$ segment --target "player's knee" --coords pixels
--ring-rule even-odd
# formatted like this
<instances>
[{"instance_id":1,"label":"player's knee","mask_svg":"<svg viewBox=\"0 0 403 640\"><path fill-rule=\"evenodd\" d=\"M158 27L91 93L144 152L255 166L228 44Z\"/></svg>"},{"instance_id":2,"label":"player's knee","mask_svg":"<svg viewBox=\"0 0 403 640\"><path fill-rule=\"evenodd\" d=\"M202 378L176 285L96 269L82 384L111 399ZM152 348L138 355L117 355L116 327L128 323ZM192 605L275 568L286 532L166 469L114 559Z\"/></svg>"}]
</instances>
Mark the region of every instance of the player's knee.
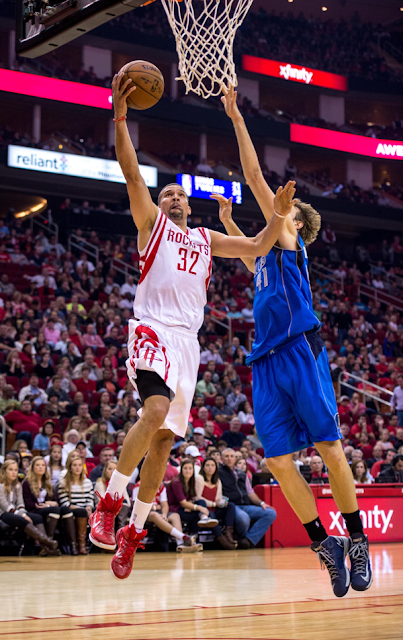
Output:
<instances>
[{"instance_id":1,"label":"player's knee","mask_svg":"<svg viewBox=\"0 0 403 640\"><path fill-rule=\"evenodd\" d=\"M287 473L291 470L295 468L293 462L292 458L292 454L286 454L288 455L279 456L265 459L270 470L276 477L282 474Z\"/></svg>"},{"instance_id":2,"label":"player's knee","mask_svg":"<svg viewBox=\"0 0 403 640\"><path fill-rule=\"evenodd\" d=\"M144 405L142 418L144 417L145 427L153 431L158 430L163 424L168 413L170 404L168 399L160 396L154 396L147 399Z\"/></svg>"}]
</instances>

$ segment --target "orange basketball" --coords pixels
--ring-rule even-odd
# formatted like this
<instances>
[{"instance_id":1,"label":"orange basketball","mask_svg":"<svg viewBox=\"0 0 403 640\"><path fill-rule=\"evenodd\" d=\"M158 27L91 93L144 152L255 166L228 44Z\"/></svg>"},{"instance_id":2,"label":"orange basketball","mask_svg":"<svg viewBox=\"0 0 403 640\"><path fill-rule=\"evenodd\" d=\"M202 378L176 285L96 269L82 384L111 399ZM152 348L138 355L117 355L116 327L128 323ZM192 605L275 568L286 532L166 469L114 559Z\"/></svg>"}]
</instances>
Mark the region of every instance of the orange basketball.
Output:
<instances>
[{"instance_id":1,"label":"orange basketball","mask_svg":"<svg viewBox=\"0 0 403 640\"><path fill-rule=\"evenodd\" d=\"M127 103L129 107L138 110L143 110L148 109L155 105L163 95L164 89L164 79L162 73L156 66L149 62L140 60L130 62L123 67L124 74L122 80L123 85L130 77L132 84L128 85L129 89L133 83L137 88L130 95L127 99Z\"/></svg>"}]
</instances>

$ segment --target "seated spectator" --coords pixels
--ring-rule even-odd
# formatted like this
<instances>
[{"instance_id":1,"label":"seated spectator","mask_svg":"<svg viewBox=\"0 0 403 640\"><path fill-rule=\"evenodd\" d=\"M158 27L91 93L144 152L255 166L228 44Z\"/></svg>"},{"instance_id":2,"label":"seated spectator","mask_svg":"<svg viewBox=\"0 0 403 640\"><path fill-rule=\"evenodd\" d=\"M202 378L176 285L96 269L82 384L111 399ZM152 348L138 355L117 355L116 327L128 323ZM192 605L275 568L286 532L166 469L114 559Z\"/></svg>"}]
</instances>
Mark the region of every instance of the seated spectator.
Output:
<instances>
[{"instance_id":1,"label":"seated spectator","mask_svg":"<svg viewBox=\"0 0 403 640\"><path fill-rule=\"evenodd\" d=\"M50 474L43 457L37 456L33 458L25 479L22 484L24 502L29 513L40 515L45 526L48 537L52 540L58 525L62 512L57 502L53 487L50 481ZM57 550L51 555L61 555L61 551Z\"/></svg>"},{"instance_id":2,"label":"seated spectator","mask_svg":"<svg viewBox=\"0 0 403 640\"><path fill-rule=\"evenodd\" d=\"M351 453L351 463L352 465L355 461L359 461L363 460L363 452L359 449L354 449Z\"/></svg>"},{"instance_id":3,"label":"seated spectator","mask_svg":"<svg viewBox=\"0 0 403 640\"><path fill-rule=\"evenodd\" d=\"M94 445L108 445L113 443L114 441L113 435L108 433L108 426L106 420L100 419L97 423L95 430L93 431L93 435L91 436L89 446L92 451L94 450Z\"/></svg>"},{"instance_id":4,"label":"seated spectator","mask_svg":"<svg viewBox=\"0 0 403 640\"><path fill-rule=\"evenodd\" d=\"M18 396L18 400L22 403L25 398L29 397L35 407L38 408L42 404L46 404L48 397L44 390L39 387L39 379L37 373L32 373L29 378L29 384L21 389Z\"/></svg>"},{"instance_id":5,"label":"seated spectator","mask_svg":"<svg viewBox=\"0 0 403 640\"><path fill-rule=\"evenodd\" d=\"M196 385L196 393L201 394L205 396L217 396L217 391L212 381L212 375L210 371L205 371L202 379Z\"/></svg>"},{"instance_id":6,"label":"seated spectator","mask_svg":"<svg viewBox=\"0 0 403 640\"><path fill-rule=\"evenodd\" d=\"M179 513L170 513L169 508L167 494L167 490L164 484L161 484L153 501L152 507L146 522L150 524L154 524L159 529L165 533L170 535L176 539L176 548L177 552L189 552L193 553L203 550L203 546L197 543L195 535L184 534L182 528L182 524ZM133 489L132 498L134 503L136 499L140 488L141 481L138 481ZM148 528L146 523L145 528Z\"/></svg>"},{"instance_id":7,"label":"seated spectator","mask_svg":"<svg viewBox=\"0 0 403 640\"><path fill-rule=\"evenodd\" d=\"M215 517L226 526L224 535L219 525L214 532L220 545L225 549L231 550L237 548L238 544L233 538L235 519L235 505L223 497L221 480L219 479L218 464L213 458L207 458L203 462L199 475L196 478L196 496L197 500L204 500L207 506L210 511L210 515Z\"/></svg>"},{"instance_id":8,"label":"seated spectator","mask_svg":"<svg viewBox=\"0 0 403 640\"><path fill-rule=\"evenodd\" d=\"M62 376L57 374L52 377L52 385L48 387L47 392L48 396L53 395L57 396L59 406L63 407L63 405L66 410L68 406L72 405L71 399L69 395L62 387Z\"/></svg>"},{"instance_id":9,"label":"seated spectator","mask_svg":"<svg viewBox=\"0 0 403 640\"><path fill-rule=\"evenodd\" d=\"M79 420L78 433L79 431L80 438L86 440L88 435L91 433L91 428L93 424L93 421L89 413L88 403L83 402L78 405L77 412L77 416Z\"/></svg>"},{"instance_id":10,"label":"seated spectator","mask_svg":"<svg viewBox=\"0 0 403 640\"><path fill-rule=\"evenodd\" d=\"M54 431L54 422L51 420L47 420L43 425L40 431L40 433L35 436L33 444L33 449L41 450L41 454L46 454L49 448L50 437Z\"/></svg>"},{"instance_id":11,"label":"seated spectator","mask_svg":"<svg viewBox=\"0 0 403 640\"><path fill-rule=\"evenodd\" d=\"M375 441L375 436L373 432L372 427L368 424L368 420L365 414L358 417L358 422L351 427L350 435L351 439L357 444L359 440L359 435L363 432L367 433L370 440Z\"/></svg>"},{"instance_id":12,"label":"seated spectator","mask_svg":"<svg viewBox=\"0 0 403 640\"><path fill-rule=\"evenodd\" d=\"M60 443L51 445L50 450L49 456L45 457L48 466L50 477L50 481L53 487L55 487L59 481L61 473L65 466L62 463L62 446Z\"/></svg>"},{"instance_id":13,"label":"seated spectator","mask_svg":"<svg viewBox=\"0 0 403 640\"><path fill-rule=\"evenodd\" d=\"M366 413L366 405L361 402L360 401L360 395L358 392L354 392L351 398L351 400L348 406L352 417L358 420L358 417L363 414Z\"/></svg>"},{"instance_id":14,"label":"seated spectator","mask_svg":"<svg viewBox=\"0 0 403 640\"><path fill-rule=\"evenodd\" d=\"M13 459L7 459L2 465L0 471L0 520L16 530L16 535L23 542L23 534L39 542L42 549L40 555L44 556L49 555L54 555L57 548L57 542L47 536L43 522L42 516L38 514L28 514L24 503L22 487L18 479L18 465Z\"/></svg>"},{"instance_id":15,"label":"seated spectator","mask_svg":"<svg viewBox=\"0 0 403 640\"><path fill-rule=\"evenodd\" d=\"M212 444L212 441L205 437L205 430L201 427L196 427L193 431L193 439L201 455L204 459L207 446Z\"/></svg>"},{"instance_id":16,"label":"seated spectator","mask_svg":"<svg viewBox=\"0 0 403 640\"><path fill-rule=\"evenodd\" d=\"M44 332L46 343L53 348L59 342L61 335L61 331L54 327L54 322L52 318L49 318L44 328Z\"/></svg>"},{"instance_id":17,"label":"seated spectator","mask_svg":"<svg viewBox=\"0 0 403 640\"><path fill-rule=\"evenodd\" d=\"M371 458L367 459L366 462L373 476L372 470L372 466L378 461L383 462L383 457L384 451L382 443L377 442L374 446L372 452L372 454Z\"/></svg>"},{"instance_id":18,"label":"seated spectator","mask_svg":"<svg viewBox=\"0 0 403 640\"><path fill-rule=\"evenodd\" d=\"M21 379L25 372L25 367L21 360L19 356L19 352L15 349L8 352L4 369L4 374L7 376L15 376Z\"/></svg>"},{"instance_id":19,"label":"seated spectator","mask_svg":"<svg viewBox=\"0 0 403 640\"><path fill-rule=\"evenodd\" d=\"M379 442L381 442L383 446L384 450L389 449L394 449L393 445L391 441L391 436L392 438L390 431L386 428L384 429L383 429L379 435Z\"/></svg>"},{"instance_id":20,"label":"seated spectator","mask_svg":"<svg viewBox=\"0 0 403 640\"><path fill-rule=\"evenodd\" d=\"M247 401L247 397L242 391L242 383L240 382L233 385L233 391L227 395L226 401L232 412L236 414L241 403Z\"/></svg>"},{"instance_id":21,"label":"seated spectator","mask_svg":"<svg viewBox=\"0 0 403 640\"><path fill-rule=\"evenodd\" d=\"M117 419L113 415L112 409L110 405L102 405L101 410L101 419L107 423L107 430L109 434L114 434L117 429L119 425Z\"/></svg>"},{"instance_id":22,"label":"seated spectator","mask_svg":"<svg viewBox=\"0 0 403 640\"><path fill-rule=\"evenodd\" d=\"M75 383L77 390L83 392L81 393L87 392L92 393L96 391L97 387L97 382L89 378L91 372L91 368L87 365L83 365L81 369L81 375L82 377L75 379Z\"/></svg>"},{"instance_id":23,"label":"seated spectator","mask_svg":"<svg viewBox=\"0 0 403 640\"><path fill-rule=\"evenodd\" d=\"M87 463L87 458L92 458L93 456L92 452L87 447L86 441L80 440L76 446L76 450L79 454L83 465L84 471L85 476L88 477L90 473L95 467L95 463L88 461Z\"/></svg>"},{"instance_id":24,"label":"seated spectator","mask_svg":"<svg viewBox=\"0 0 403 640\"><path fill-rule=\"evenodd\" d=\"M89 478L94 485L96 480L102 476L103 470L105 465L109 460L113 460L115 456L115 450L111 447L107 446L101 450L100 455L100 462L90 473Z\"/></svg>"},{"instance_id":25,"label":"seated spectator","mask_svg":"<svg viewBox=\"0 0 403 640\"><path fill-rule=\"evenodd\" d=\"M0 415L4 415L12 411L20 409L20 404L14 397L15 390L13 386L5 384L2 390L0 400Z\"/></svg>"},{"instance_id":26,"label":"seated spectator","mask_svg":"<svg viewBox=\"0 0 403 640\"><path fill-rule=\"evenodd\" d=\"M233 392L231 381L229 376L227 375L223 375L220 385L217 388L217 395L222 395L225 399L225 403L229 394ZM231 409L226 405L231 413L233 415L232 409Z\"/></svg>"},{"instance_id":27,"label":"seated spectator","mask_svg":"<svg viewBox=\"0 0 403 640\"><path fill-rule=\"evenodd\" d=\"M380 472L378 477L376 478L376 482L381 483L403 483L403 454L398 454L393 457L391 463L391 467L387 468Z\"/></svg>"},{"instance_id":28,"label":"seated spectator","mask_svg":"<svg viewBox=\"0 0 403 640\"><path fill-rule=\"evenodd\" d=\"M95 329L95 325L91 323L87 325L86 332L82 337L82 342L85 347L92 347L96 351L98 347L105 347L104 342L100 336L96 334Z\"/></svg>"},{"instance_id":29,"label":"seated spectator","mask_svg":"<svg viewBox=\"0 0 403 640\"><path fill-rule=\"evenodd\" d=\"M167 487L167 495L169 506L169 512L178 513L182 523L187 523L190 535L193 536L198 532L198 528L207 528L211 529L218 525L218 520L211 517L204 500L196 500L196 491L194 465L192 461L186 459L181 462L179 475L174 479L170 483Z\"/></svg>"},{"instance_id":30,"label":"seated spectator","mask_svg":"<svg viewBox=\"0 0 403 640\"><path fill-rule=\"evenodd\" d=\"M114 373L112 369L108 367L103 369L102 374L102 378L97 384L97 391L105 390L112 394L116 394L116 386L113 380L114 376Z\"/></svg>"},{"instance_id":31,"label":"seated spectator","mask_svg":"<svg viewBox=\"0 0 403 640\"><path fill-rule=\"evenodd\" d=\"M243 455L245 459L249 470L253 473L258 472L260 468L262 457L254 451L251 441L247 437L242 442L242 446L240 450Z\"/></svg>"},{"instance_id":32,"label":"seated spectator","mask_svg":"<svg viewBox=\"0 0 403 640\"><path fill-rule=\"evenodd\" d=\"M350 439L350 426L347 424L341 424L340 429L340 430L342 437L341 439L342 443L343 449L348 446L353 446L353 440Z\"/></svg>"},{"instance_id":33,"label":"seated spectator","mask_svg":"<svg viewBox=\"0 0 403 640\"><path fill-rule=\"evenodd\" d=\"M223 422L229 422L233 416L233 413L229 406L226 403L224 395L218 393L215 397L215 406L211 408L210 412L213 419L218 423Z\"/></svg>"},{"instance_id":34,"label":"seated spectator","mask_svg":"<svg viewBox=\"0 0 403 640\"><path fill-rule=\"evenodd\" d=\"M255 420L250 402L249 401L245 401L239 404L238 411L238 417L242 424L248 424L255 425Z\"/></svg>"},{"instance_id":35,"label":"seated spectator","mask_svg":"<svg viewBox=\"0 0 403 640\"><path fill-rule=\"evenodd\" d=\"M314 479L322 480L324 482L328 482L328 475L323 471L324 465L322 458L318 455L314 455L311 459L310 464L311 472L311 481Z\"/></svg>"},{"instance_id":36,"label":"seated spectator","mask_svg":"<svg viewBox=\"0 0 403 640\"><path fill-rule=\"evenodd\" d=\"M245 473L235 468L236 459L234 449L226 449L222 455L222 464L219 468L219 476L222 483L223 494L232 502L236 505L235 523L235 527L240 539L239 548L245 549L256 546L276 518L276 511L259 498L253 490ZM255 521L252 526L251 521Z\"/></svg>"},{"instance_id":37,"label":"seated spectator","mask_svg":"<svg viewBox=\"0 0 403 640\"><path fill-rule=\"evenodd\" d=\"M104 466L101 477L98 478L95 484L95 507L96 507L100 499L105 497L108 485L113 472L117 468L117 463L113 460L109 460ZM124 527L127 523L130 511L130 507L131 505L129 495L126 488L123 493L123 503L121 509L116 518L116 529Z\"/></svg>"},{"instance_id":38,"label":"seated spectator","mask_svg":"<svg viewBox=\"0 0 403 640\"><path fill-rule=\"evenodd\" d=\"M394 441L394 446L398 451L399 448L403 446L403 427L398 427L396 430L396 437Z\"/></svg>"},{"instance_id":39,"label":"seated spectator","mask_svg":"<svg viewBox=\"0 0 403 640\"><path fill-rule=\"evenodd\" d=\"M204 427L205 436L206 440L210 441L212 445L216 445L218 441L218 437L222 437L222 431L220 427L212 420L207 420Z\"/></svg>"},{"instance_id":40,"label":"seated spectator","mask_svg":"<svg viewBox=\"0 0 403 640\"><path fill-rule=\"evenodd\" d=\"M8 426L11 433L16 433L20 439L25 440L28 446L30 447L34 437L39 433L41 426L41 420L38 414L33 412L31 402L28 398L20 402L21 404L20 409L11 411L4 416L4 418Z\"/></svg>"},{"instance_id":41,"label":"seated spectator","mask_svg":"<svg viewBox=\"0 0 403 640\"><path fill-rule=\"evenodd\" d=\"M372 476L369 472L366 462L364 460L360 461L357 461L352 464L351 468L353 475L355 484L370 484L374 482L374 478Z\"/></svg>"},{"instance_id":42,"label":"seated spectator","mask_svg":"<svg viewBox=\"0 0 403 640\"><path fill-rule=\"evenodd\" d=\"M82 460L78 457L74 457L69 460L66 466L67 473L60 482L58 488L58 500L61 507L69 507L75 519L75 527L71 516L65 519L65 523L68 523L68 534L70 538L71 555L87 555L86 542L87 527L88 519L94 508L94 491L92 483L85 475Z\"/></svg>"},{"instance_id":43,"label":"seated spectator","mask_svg":"<svg viewBox=\"0 0 403 640\"><path fill-rule=\"evenodd\" d=\"M228 448L237 448L241 447L244 439L244 435L240 431L241 427L241 423L238 417L231 418L230 429L222 434L222 438L227 444Z\"/></svg>"},{"instance_id":44,"label":"seated spectator","mask_svg":"<svg viewBox=\"0 0 403 640\"><path fill-rule=\"evenodd\" d=\"M395 387L393 391L393 395L391 399L391 404L393 409L396 413L398 417L398 422L399 426L403 426L403 375L398 375L397 380L398 386Z\"/></svg>"},{"instance_id":45,"label":"seated spectator","mask_svg":"<svg viewBox=\"0 0 403 640\"><path fill-rule=\"evenodd\" d=\"M95 361L94 355L91 351L91 353L86 353L84 357L84 361L76 365L73 372L73 379L75 380L83 377L82 371L83 367L87 366L90 367L89 379L96 382L102 378L102 372L100 368Z\"/></svg>"},{"instance_id":46,"label":"seated spectator","mask_svg":"<svg viewBox=\"0 0 403 640\"><path fill-rule=\"evenodd\" d=\"M80 439L79 433L76 429L72 428L68 431L66 438L67 440L63 447L62 462L65 467L68 455L71 451L75 450L78 443Z\"/></svg>"},{"instance_id":47,"label":"seated spectator","mask_svg":"<svg viewBox=\"0 0 403 640\"><path fill-rule=\"evenodd\" d=\"M387 464L391 464L396 454L395 449L388 449L384 454L384 458L378 460L372 465L371 470L371 474L375 480L376 480L380 473L382 469L382 465Z\"/></svg>"},{"instance_id":48,"label":"seated spectator","mask_svg":"<svg viewBox=\"0 0 403 640\"><path fill-rule=\"evenodd\" d=\"M45 351L41 357L40 362L36 365L34 370L38 377L44 380L53 376L55 372L53 367L50 363L51 355L49 351Z\"/></svg>"}]
</instances>

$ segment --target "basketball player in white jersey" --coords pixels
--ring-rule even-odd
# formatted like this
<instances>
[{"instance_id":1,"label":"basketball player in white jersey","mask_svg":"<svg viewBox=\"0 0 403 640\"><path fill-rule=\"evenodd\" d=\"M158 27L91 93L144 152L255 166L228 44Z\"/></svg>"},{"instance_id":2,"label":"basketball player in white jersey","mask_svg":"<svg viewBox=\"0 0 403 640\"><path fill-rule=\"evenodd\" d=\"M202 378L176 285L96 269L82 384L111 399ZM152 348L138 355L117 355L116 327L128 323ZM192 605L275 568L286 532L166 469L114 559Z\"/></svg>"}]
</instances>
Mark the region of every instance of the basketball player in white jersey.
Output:
<instances>
[{"instance_id":1,"label":"basketball player in white jersey","mask_svg":"<svg viewBox=\"0 0 403 640\"><path fill-rule=\"evenodd\" d=\"M186 194L179 184L170 184L163 188L155 205L139 171L138 160L126 125L127 97L135 88L128 88L129 80L121 87L122 73L114 77L112 84L117 157L126 180L133 219L137 228L141 276L134 303L134 319L129 322L129 358L127 362L128 376L138 391L143 403L141 418L130 430L125 440L117 467L110 480L105 498L100 500L96 511L91 517L91 541L102 548L115 549L114 519L121 507L124 491L135 468L148 450L141 472L141 484L129 524L117 532L118 549L110 565L115 578L124 579L130 575L134 554L147 533L144 527L155 495L162 481L174 436L185 436L199 365L199 348L197 333L203 321L207 287L210 279L213 255L231 258L265 256L272 247L294 202L295 183L291 182L277 192L274 203L277 214L256 238L232 237L204 228L191 229L186 226L190 208ZM192 508L209 517L208 509L201 505L192 504Z\"/></svg>"}]
</instances>

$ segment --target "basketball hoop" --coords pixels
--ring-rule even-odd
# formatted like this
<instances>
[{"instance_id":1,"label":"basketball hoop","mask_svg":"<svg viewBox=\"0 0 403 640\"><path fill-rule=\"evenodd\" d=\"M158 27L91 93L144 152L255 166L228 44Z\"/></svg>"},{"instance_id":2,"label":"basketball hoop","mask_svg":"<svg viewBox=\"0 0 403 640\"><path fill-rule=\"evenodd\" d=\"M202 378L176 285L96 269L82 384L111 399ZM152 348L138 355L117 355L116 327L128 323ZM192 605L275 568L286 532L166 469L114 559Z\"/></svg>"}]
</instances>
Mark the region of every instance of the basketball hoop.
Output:
<instances>
[{"instance_id":1,"label":"basketball hoop","mask_svg":"<svg viewBox=\"0 0 403 640\"><path fill-rule=\"evenodd\" d=\"M175 79L184 81L186 89L186 95L190 90L204 98L220 95L222 84L237 85L235 66L233 59L233 44L237 29L242 23L253 1L252 0L161 0L176 41L176 47L179 59L179 77Z\"/></svg>"}]
</instances>

